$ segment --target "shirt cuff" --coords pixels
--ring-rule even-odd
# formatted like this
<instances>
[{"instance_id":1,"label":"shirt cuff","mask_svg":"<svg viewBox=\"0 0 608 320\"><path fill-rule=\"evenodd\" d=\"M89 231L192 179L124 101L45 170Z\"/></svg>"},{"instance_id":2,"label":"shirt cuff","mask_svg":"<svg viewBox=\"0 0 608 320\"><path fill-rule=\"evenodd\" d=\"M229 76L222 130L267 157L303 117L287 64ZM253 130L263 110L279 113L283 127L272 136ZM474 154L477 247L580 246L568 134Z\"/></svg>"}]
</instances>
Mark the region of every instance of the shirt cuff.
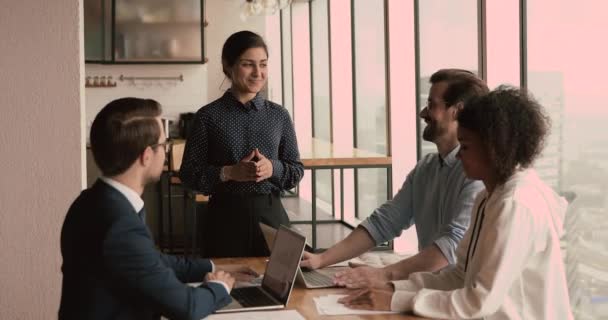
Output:
<instances>
[{"instance_id":1,"label":"shirt cuff","mask_svg":"<svg viewBox=\"0 0 608 320\"><path fill-rule=\"evenodd\" d=\"M199 186L207 186L209 189L209 193L214 189L217 184L222 183L221 179L220 178L220 174L222 166L215 166L209 165L206 172L206 175L202 175L199 181ZM198 187L193 189L198 190Z\"/></svg>"},{"instance_id":2,"label":"shirt cuff","mask_svg":"<svg viewBox=\"0 0 608 320\"><path fill-rule=\"evenodd\" d=\"M456 247L456 246L453 242L449 237L444 236L439 238L434 241L434 243L440 250L446 259L448 260L449 264L455 264L456 262L456 256L454 251Z\"/></svg>"},{"instance_id":3,"label":"shirt cuff","mask_svg":"<svg viewBox=\"0 0 608 320\"><path fill-rule=\"evenodd\" d=\"M391 301L391 311L400 312L409 312L413 310L413 301L416 294L415 292L405 291L398 291L396 290L393 294Z\"/></svg>"},{"instance_id":4,"label":"shirt cuff","mask_svg":"<svg viewBox=\"0 0 608 320\"><path fill-rule=\"evenodd\" d=\"M411 291L415 292L421 289L416 286L412 281L408 280L399 280L397 281L391 281L391 282L394 287L396 291L402 290L403 291Z\"/></svg>"},{"instance_id":5,"label":"shirt cuff","mask_svg":"<svg viewBox=\"0 0 608 320\"><path fill-rule=\"evenodd\" d=\"M269 159L271 161L273 169L272 178L277 179L277 181L280 181L282 176L283 176L284 167L283 163L279 160Z\"/></svg>"},{"instance_id":6,"label":"shirt cuff","mask_svg":"<svg viewBox=\"0 0 608 320\"><path fill-rule=\"evenodd\" d=\"M224 281L214 280L210 280L206 282L210 283L214 283L221 284L225 289L228 294L230 294L230 292L229 288L226 283L222 282Z\"/></svg>"},{"instance_id":7,"label":"shirt cuff","mask_svg":"<svg viewBox=\"0 0 608 320\"><path fill-rule=\"evenodd\" d=\"M369 221L369 218L367 218L358 225L362 227L368 232L368 234L371 236L375 243L375 245L379 245L379 244L384 242L387 240L383 240L383 239L382 235L378 232L377 228Z\"/></svg>"}]
</instances>

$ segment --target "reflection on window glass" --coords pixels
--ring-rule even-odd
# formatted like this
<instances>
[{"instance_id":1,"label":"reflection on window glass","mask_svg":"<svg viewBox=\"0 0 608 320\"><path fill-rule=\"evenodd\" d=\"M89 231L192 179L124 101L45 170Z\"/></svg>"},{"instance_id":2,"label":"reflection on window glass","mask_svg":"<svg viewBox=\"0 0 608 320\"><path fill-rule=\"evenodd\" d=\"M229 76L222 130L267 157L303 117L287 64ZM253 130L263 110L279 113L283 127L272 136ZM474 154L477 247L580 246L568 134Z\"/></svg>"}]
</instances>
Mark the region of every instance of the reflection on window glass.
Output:
<instances>
[{"instance_id":1,"label":"reflection on window glass","mask_svg":"<svg viewBox=\"0 0 608 320\"><path fill-rule=\"evenodd\" d=\"M356 148L376 153L385 156L388 152L386 91L386 58L384 0L354 0L353 5L353 11L354 79L355 126ZM356 213L361 220L372 213L374 209L387 200L386 191L387 171L382 169L356 169L357 197L357 208Z\"/></svg>"},{"instance_id":2,"label":"reflection on window glass","mask_svg":"<svg viewBox=\"0 0 608 320\"><path fill-rule=\"evenodd\" d=\"M418 54L420 67L419 91L420 97L419 101L418 112L424 107L427 100L430 87L429 79L431 75L439 69L450 68L459 68L478 73L478 37L477 0L425 0L418 1L419 7L419 50ZM426 125L423 120L419 120L419 138L421 142L420 158L429 153L436 152L436 147L433 143L422 140L422 131Z\"/></svg>"},{"instance_id":3,"label":"reflection on window glass","mask_svg":"<svg viewBox=\"0 0 608 320\"><path fill-rule=\"evenodd\" d=\"M543 0L527 0L527 87L545 108L552 121L551 135L541 158L535 166L542 178L570 201L564 224L566 230L563 243L571 304L576 319L605 319L608 314L608 221L605 217L608 205L608 132L606 125L608 118L606 81L604 75L608 73L608 66L605 62L608 49L602 42L588 39L603 39L608 23L605 17L608 10L608 3L588 0L574 2Z\"/></svg>"},{"instance_id":4,"label":"reflection on window glass","mask_svg":"<svg viewBox=\"0 0 608 320\"><path fill-rule=\"evenodd\" d=\"M84 10L84 20L85 60L98 61L103 60L103 46L104 37L103 33L104 21L104 13L103 2L99 0L86 0L83 2Z\"/></svg>"},{"instance_id":5,"label":"reflection on window glass","mask_svg":"<svg viewBox=\"0 0 608 320\"><path fill-rule=\"evenodd\" d=\"M312 54L311 58L312 80L313 134L314 138L326 141L331 143L331 119L329 57L329 45L328 0L316 0L311 2L310 7L311 48ZM320 209L326 212L331 212L332 199L331 188L332 178L330 170L319 170L316 177L317 199L318 206L325 206Z\"/></svg>"},{"instance_id":6,"label":"reflection on window glass","mask_svg":"<svg viewBox=\"0 0 608 320\"><path fill-rule=\"evenodd\" d=\"M354 64L356 119L356 147L381 154L387 154L387 148L386 75L384 29L384 0L355 0L353 4L354 16Z\"/></svg>"},{"instance_id":7,"label":"reflection on window glass","mask_svg":"<svg viewBox=\"0 0 608 320\"><path fill-rule=\"evenodd\" d=\"M316 0L311 3L311 26L312 48L312 69L313 117L314 137L330 142L331 130L330 93L329 56L328 1L326 0Z\"/></svg>"},{"instance_id":8,"label":"reflection on window glass","mask_svg":"<svg viewBox=\"0 0 608 320\"><path fill-rule=\"evenodd\" d=\"M358 188L357 193L358 197L357 208L357 218L363 220L373 213L375 209L385 202L387 199L387 169L374 169L357 169L357 186Z\"/></svg>"},{"instance_id":9,"label":"reflection on window glass","mask_svg":"<svg viewBox=\"0 0 608 320\"><path fill-rule=\"evenodd\" d=\"M333 200L334 198L332 180L332 172L331 168L326 170L316 170L316 179L317 211L317 216L319 220L330 220L334 218L330 217L333 215Z\"/></svg>"},{"instance_id":10,"label":"reflection on window glass","mask_svg":"<svg viewBox=\"0 0 608 320\"><path fill-rule=\"evenodd\" d=\"M166 2L137 0L115 0L115 34L114 45L115 49L114 56L116 60L129 61L161 61L165 60L178 61L198 61L202 60L201 31L201 1L193 0L173 1L170 5Z\"/></svg>"}]
</instances>

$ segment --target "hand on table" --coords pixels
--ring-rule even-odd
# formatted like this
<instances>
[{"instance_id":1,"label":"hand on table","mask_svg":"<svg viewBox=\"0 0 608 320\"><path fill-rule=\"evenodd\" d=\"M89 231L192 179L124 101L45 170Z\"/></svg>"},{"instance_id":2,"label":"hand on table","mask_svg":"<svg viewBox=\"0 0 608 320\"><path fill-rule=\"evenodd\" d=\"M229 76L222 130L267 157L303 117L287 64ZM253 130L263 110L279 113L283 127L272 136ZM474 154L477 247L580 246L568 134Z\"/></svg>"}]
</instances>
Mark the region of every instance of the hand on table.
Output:
<instances>
[{"instance_id":1,"label":"hand on table","mask_svg":"<svg viewBox=\"0 0 608 320\"><path fill-rule=\"evenodd\" d=\"M367 289L359 289L351 293L347 296L339 299L338 302L341 303L350 308L355 309L375 310L382 311L390 311L391 307L391 302L394 289L386 290L365 288Z\"/></svg>"}]
</instances>

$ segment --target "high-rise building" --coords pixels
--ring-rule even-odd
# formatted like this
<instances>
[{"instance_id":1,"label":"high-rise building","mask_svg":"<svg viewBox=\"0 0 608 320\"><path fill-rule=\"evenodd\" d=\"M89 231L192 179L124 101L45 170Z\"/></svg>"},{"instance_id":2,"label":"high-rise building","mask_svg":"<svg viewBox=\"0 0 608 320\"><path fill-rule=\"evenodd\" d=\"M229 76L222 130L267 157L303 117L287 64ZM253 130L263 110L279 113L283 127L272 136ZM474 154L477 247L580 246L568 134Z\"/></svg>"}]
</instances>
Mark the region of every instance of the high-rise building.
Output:
<instances>
[{"instance_id":1,"label":"high-rise building","mask_svg":"<svg viewBox=\"0 0 608 320\"><path fill-rule=\"evenodd\" d=\"M528 72L528 88L530 92L539 102L545 109L546 114L551 118L551 131L546 141L545 149L541 155L536 161L534 166L543 180L557 191L561 192L563 188L563 128L564 106L564 91L563 74L560 72L546 71L531 71Z\"/></svg>"}]
</instances>

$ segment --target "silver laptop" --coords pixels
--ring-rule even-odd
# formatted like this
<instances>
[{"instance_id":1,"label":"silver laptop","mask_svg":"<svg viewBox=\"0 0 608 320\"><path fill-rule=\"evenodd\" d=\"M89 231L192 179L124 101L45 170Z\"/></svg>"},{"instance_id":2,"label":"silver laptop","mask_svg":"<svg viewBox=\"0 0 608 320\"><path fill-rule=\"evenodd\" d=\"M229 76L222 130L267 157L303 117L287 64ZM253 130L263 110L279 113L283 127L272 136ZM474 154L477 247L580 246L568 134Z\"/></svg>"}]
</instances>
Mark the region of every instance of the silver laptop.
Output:
<instances>
[{"instance_id":1,"label":"silver laptop","mask_svg":"<svg viewBox=\"0 0 608 320\"><path fill-rule=\"evenodd\" d=\"M278 309L284 308L287 306L295 278L304 249L305 243L305 237L298 233L286 227L281 226L276 235L276 243L272 248L271 254L263 277L261 286L236 288L231 291L232 302L226 306L216 311L217 313L261 310Z\"/></svg>"},{"instance_id":2,"label":"silver laptop","mask_svg":"<svg viewBox=\"0 0 608 320\"><path fill-rule=\"evenodd\" d=\"M334 284L333 280L335 273L349 268L347 267L330 267L314 270L306 268L298 268L296 277L296 281L300 283L309 289L338 287ZM260 227L264 236L264 238L267 244L268 248L272 248L277 234L277 230L263 223L260 223Z\"/></svg>"}]
</instances>

